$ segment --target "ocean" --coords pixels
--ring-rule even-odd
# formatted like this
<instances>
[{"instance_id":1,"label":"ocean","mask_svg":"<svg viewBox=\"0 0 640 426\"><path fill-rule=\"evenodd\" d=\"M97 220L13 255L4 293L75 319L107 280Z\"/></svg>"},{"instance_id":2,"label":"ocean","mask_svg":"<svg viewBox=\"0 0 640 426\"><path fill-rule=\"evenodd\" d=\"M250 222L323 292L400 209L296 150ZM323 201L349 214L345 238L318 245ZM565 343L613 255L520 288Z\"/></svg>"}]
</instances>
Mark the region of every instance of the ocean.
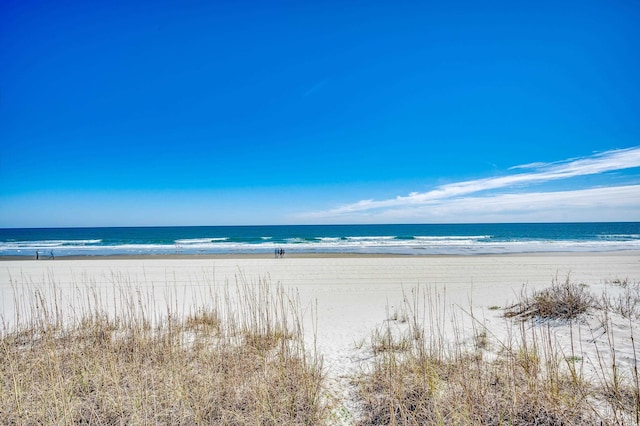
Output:
<instances>
[{"instance_id":1,"label":"ocean","mask_svg":"<svg viewBox=\"0 0 640 426\"><path fill-rule=\"evenodd\" d=\"M403 254L411 255L436 254L458 255L551 252L596 252L630 250L640 250L640 222L620 223L550 223L504 224L340 225L240 226L70 228L0 229L0 256L39 256L47 258L52 254L56 257L75 256L191 254L237 254L270 253L281 248L287 253L340 253Z\"/></svg>"}]
</instances>

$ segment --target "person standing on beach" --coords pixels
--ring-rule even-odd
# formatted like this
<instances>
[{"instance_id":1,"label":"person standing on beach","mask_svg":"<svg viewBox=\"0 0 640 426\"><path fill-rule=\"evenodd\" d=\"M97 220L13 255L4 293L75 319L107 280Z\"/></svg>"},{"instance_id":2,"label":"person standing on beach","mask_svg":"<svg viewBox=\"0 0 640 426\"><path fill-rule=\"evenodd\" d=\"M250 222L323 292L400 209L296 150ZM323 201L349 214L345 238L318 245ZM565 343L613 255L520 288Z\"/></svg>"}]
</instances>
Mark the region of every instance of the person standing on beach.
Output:
<instances>
[{"instance_id":1,"label":"person standing on beach","mask_svg":"<svg viewBox=\"0 0 640 426\"><path fill-rule=\"evenodd\" d=\"M39 260L39 250L36 250L36 260Z\"/></svg>"}]
</instances>

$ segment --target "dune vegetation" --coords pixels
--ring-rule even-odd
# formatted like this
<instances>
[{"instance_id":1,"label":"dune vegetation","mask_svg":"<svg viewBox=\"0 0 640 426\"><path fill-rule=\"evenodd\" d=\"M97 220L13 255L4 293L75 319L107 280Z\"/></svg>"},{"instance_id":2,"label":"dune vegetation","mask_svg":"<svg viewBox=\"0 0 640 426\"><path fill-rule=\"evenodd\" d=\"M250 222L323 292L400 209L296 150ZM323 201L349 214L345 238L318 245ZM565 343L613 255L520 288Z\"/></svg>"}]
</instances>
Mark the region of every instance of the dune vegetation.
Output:
<instances>
[{"instance_id":1,"label":"dune vegetation","mask_svg":"<svg viewBox=\"0 0 640 426\"><path fill-rule=\"evenodd\" d=\"M346 404L336 399L321 358L305 335L302 316L306 314L295 294L264 278L251 282L241 275L235 284L212 290L192 305L179 309L170 303L159 309L152 297L131 286L121 285L113 298L107 300L89 285L78 291L84 295L70 302L54 289L45 293L40 287L13 282L17 309L14 318L3 318L0 342L0 422L4 424L191 424L320 425L343 424L372 425L481 425L640 424L640 389L633 331L640 316L640 285L622 279L610 284L618 290L615 297L592 295L584 285L558 280L542 291L521 294L518 301L504 309L492 305L489 310L500 313L510 332L499 336L474 317L472 308L464 313L472 318L471 341L462 337L470 332L453 327L453 335L447 335L446 301L435 289L415 288L404 298L404 306L392 312L363 348L372 355L365 368L352 374L352 412L339 411ZM607 345L595 351L589 365L582 350L558 341L555 331L562 327L571 331L598 322ZM616 361L616 344L633 346L634 357L623 365ZM627 342L613 339L611 329L626 321Z\"/></svg>"}]
</instances>

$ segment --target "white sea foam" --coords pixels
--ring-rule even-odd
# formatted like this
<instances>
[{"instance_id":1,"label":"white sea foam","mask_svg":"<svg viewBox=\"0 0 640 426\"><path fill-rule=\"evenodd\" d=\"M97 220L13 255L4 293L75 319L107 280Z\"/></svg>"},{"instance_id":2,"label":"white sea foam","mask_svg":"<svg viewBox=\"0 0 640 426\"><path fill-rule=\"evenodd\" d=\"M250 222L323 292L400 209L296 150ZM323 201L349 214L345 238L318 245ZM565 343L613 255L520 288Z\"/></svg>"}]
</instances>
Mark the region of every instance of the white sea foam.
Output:
<instances>
[{"instance_id":1,"label":"white sea foam","mask_svg":"<svg viewBox=\"0 0 640 426\"><path fill-rule=\"evenodd\" d=\"M294 237L296 238L288 238L285 240L287 243L298 244L307 242L308 241L302 238Z\"/></svg>"},{"instance_id":2,"label":"white sea foam","mask_svg":"<svg viewBox=\"0 0 640 426\"><path fill-rule=\"evenodd\" d=\"M69 246L84 246L92 244L99 244L103 241L100 239L87 239L85 240L52 240L30 241L14 241L0 242L0 249L5 249L36 248L45 248Z\"/></svg>"},{"instance_id":3,"label":"white sea foam","mask_svg":"<svg viewBox=\"0 0 640 426\"><path fill-rule=\"evenodd\" d=\"M345 238L347 239L345 240L354 241L373 241L392 240L397 238L394 236L350 236Z\"/></svg>"},{"instance_id":4,"label":"white sea foam","mask_svg":"<svg viewBox=\"0 0 640 426\"><path fill-rule=\"evenodd\" d=\"M535 240L497 241L484 234L474 236L420 236L412 238L398 238L387 236L373 236L344 238L336 237L320 237L313 240L294 238L283 240L263 239L250 242L231 241L227 238L205 238L177 240L171 244L138 244L126 243L106 246L101 244L102 240L57 240L35 241L12 241L0 243L0 255L34 255L36 250L54 250L56 256L75 255L142 254L165 254L180 253L184 254L229 253L266 253L282 247L289 252L331 252L421 254L491 254L541 252L594 252L628 250L640 250L640 238L632 239L622 239L618 238L583 240Z\"/></svg>"},{"instance_id":5,"label":"white sea foam","mask_svg":"<svg viewBox=\"0 0 640 426\"><path fill-rule=\"evenodd\" d=\"M436 241L457 240L471 241L484 240L490 239L492 237L489 235L479 235L477 236L418 236L412 237L416 240Z\"/></svg>"},{"instance_id":6,"label":"white sea foam","mask_svg":"<svg viewBox=\"0 0 640 426\"><path fill-rule=\"evenodd\" d=\"M188 245L197 244L210 243L216 241L226 241L229 239L226 237L212 237L210 238L203 238L185 239L181 239L175 240L176 245L177 244Z\"/></svg>"},{"instance_id":7,"label":"white sea foam","mask_svg":"<svg viewBox=\"0 0 640 426\"><path fill-rule=\"evenodd\" d=\"M599 235L598 237L602 239L606 239L625 240L629 240L640 239L640 234L608 234L606 235Z\"/></svg>"}]
</instances>

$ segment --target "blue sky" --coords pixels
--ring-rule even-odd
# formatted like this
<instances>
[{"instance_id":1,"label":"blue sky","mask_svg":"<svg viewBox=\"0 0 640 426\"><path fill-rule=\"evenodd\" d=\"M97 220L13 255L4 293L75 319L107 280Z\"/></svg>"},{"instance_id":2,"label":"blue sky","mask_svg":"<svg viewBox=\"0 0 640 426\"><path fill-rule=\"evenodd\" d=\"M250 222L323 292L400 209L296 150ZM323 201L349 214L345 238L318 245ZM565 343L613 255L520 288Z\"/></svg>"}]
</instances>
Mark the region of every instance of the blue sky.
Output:
<instances>
[{"instance_id":1,"label":"blue sky","mask_svg":"<svg viewBox=\"0 0 640 426\"><path fill-rule=\"evenodd\" d=\"M640 5L637 1L523 2L377 2L109 1L4 1L0 5L0 227L281 224L314 223L423 223L640 220Z\"/></svg>"}]
</instances>

